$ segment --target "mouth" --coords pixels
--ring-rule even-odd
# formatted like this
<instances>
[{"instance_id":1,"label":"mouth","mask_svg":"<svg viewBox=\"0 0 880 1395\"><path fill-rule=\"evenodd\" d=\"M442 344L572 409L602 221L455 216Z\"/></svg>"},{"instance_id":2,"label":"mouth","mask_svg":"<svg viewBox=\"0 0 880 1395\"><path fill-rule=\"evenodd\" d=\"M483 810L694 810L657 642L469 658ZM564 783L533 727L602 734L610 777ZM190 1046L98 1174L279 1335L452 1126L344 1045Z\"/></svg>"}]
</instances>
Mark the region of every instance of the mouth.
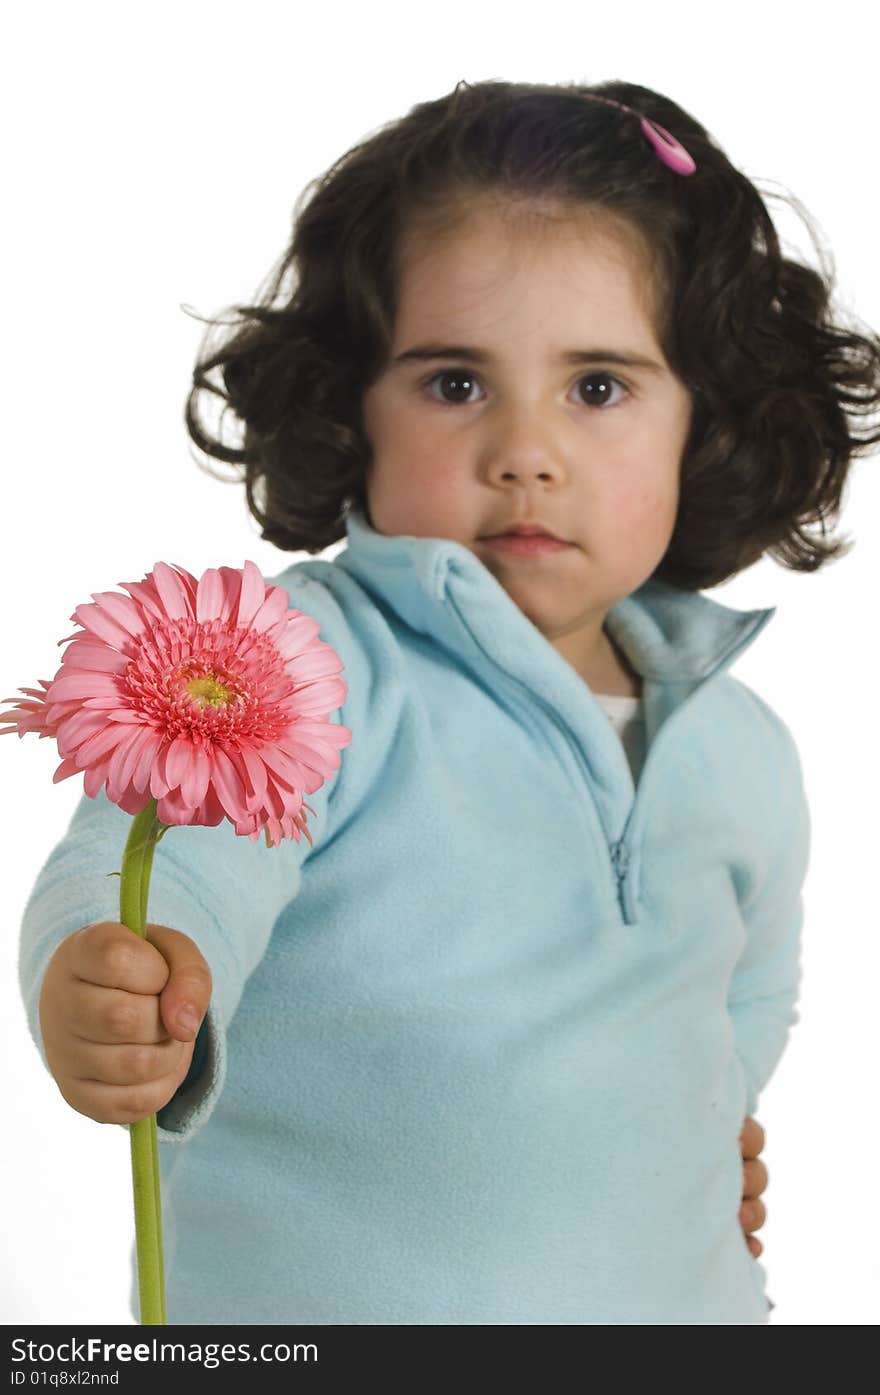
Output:
<instances>
[{"instance_id":1,"label":"mouth","mask_svg":"<svg viewBox=\"0 0 880 1395\"><path fill-rule=\"evenodd\" d=\"M500 537L521 536L533 536L548 537L557 541L562 541L548 528L541 524L522 522L512 525L509 530L490 535L484 535L483 540L493 540Z\"/></svg>"},{"instance_id":2,"label":"mouth","mask_svg":"<svg viewBox=\"0 0 880 1395\"><path fill-rule=\"evenodd\" d=\"M510 532L502 534L486 536L480 540L495 551L512 556L530 557L553 553L571 548L573 545L544 532Z\"/></svg>"}]
</instances>

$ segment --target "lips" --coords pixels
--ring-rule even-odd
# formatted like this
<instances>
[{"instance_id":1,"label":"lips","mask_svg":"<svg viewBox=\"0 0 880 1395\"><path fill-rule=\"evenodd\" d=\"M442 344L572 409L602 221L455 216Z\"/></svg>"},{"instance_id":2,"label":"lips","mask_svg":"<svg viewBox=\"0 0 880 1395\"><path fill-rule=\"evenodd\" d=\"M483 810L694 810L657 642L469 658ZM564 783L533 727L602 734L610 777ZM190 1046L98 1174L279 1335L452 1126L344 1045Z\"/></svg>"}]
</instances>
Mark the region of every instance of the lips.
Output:
<instances>
[{"instance_id":1,"label":"lips","mask_svg":"<svg viewBox=\"0 0 880 1395\"><path fill-rule=\"evenodd\" d=\"M492 536L483 539L485 545L496 553L521 558L539 557L569 550L572 544L557 539L546 533L510 533Z\"/></svg>"},{"instance_id":2,"label":"lips","mask_svg":"<svg viewBox=\"0 0 880 1395\"><path fill-rule=\"evenodd\" d=\"M563 541L550 531L543 527L524 526L512 528L503 532L490 535L485 535L484 540L490 541L500 538L523 537L541 537L556 541Z\"/></svg>"}]
</instances>

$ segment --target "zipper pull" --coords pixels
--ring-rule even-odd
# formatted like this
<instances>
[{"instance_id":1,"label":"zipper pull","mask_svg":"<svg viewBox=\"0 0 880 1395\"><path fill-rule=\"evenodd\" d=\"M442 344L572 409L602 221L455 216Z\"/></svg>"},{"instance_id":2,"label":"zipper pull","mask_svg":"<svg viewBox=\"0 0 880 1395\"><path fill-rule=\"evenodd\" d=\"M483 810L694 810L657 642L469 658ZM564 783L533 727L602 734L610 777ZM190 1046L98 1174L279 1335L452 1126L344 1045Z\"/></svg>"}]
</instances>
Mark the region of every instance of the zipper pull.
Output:
<instances>
[{"instance_id":1,"label":"zipper pull","mask_svg":"<svg viewBox=\"0 0 880 1395\"><path fill-rule=\"evenodd\" d=\"M611 850L612 858L616 873L619 883L625 879L629 865L629 851L623 839L613 845Z\"/></svg>"}]
</instances>

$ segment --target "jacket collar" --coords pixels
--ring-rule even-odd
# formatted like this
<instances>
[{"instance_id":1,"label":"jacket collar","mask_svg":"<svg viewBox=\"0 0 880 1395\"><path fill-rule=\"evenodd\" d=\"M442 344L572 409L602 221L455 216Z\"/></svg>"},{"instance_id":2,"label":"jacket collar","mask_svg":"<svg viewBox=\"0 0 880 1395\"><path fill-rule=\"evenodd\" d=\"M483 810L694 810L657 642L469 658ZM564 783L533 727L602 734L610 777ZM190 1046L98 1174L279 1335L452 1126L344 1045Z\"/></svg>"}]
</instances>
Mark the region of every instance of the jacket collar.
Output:
<instances>
[{"instance_id":1,"label":"jacket collar","mask_svg":"<svg viewBox=\"0 0 880 1395\"><path fill-rule=\"evenodd\" d=\"M376 533L360 509L347 514L347 546L334 557L332 565L347 570L371 596L377 606L449 653L454 668L466 668L494 701L512 708L523 723L534 724L530 703L523 700L527 692L552 719L540 734L566 770L576 799L589 789L609 846L614 847L624 835L635 808L635 784L621 740L610 733L608 718L600 699L510 597L489 569L463 545L447 539ZM704 596L650 580L609 610L604 624L643 679L641 712L648 749L656 745L661 728L754 640L775 612L775 608L741 612ZM552 734L557 727L571 739L560 744ZM638 896L638 863L632 875Z\"/></svg>"},{"instance_id":2,"label":"jacket collar","mask_svg":"<svg viewBox=\"0 0 880 1395\"><path fill-rule=\"evenodd\" d=\"M497 659L508 647L503 638L527 648L542 644L568 666L474 553L458 542L441 538L380 534L372 528L361 509L351 508L346 519L347 547L333 559L411 628L457 650L461 644L462 622L480 648ZM656 579L649 579L632 594L613 605L604 624L638 673L654 683L695 686L727 667L754 641L776 612L776 608L737 610L698 592L685 592Z\"/></svg>"}]
</instances>

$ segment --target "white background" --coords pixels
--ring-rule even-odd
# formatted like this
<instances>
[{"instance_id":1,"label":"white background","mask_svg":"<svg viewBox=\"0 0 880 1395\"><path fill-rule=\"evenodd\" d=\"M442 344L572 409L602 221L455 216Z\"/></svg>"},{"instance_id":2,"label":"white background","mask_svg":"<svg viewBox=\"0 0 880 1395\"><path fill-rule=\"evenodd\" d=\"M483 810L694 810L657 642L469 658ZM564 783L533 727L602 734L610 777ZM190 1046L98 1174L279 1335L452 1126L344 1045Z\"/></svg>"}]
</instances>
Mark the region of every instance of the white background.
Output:
<instances>
[{"instance_id":1,"label":"white background","mask_svg":"<svg viewBox=\"0 0 880 1395\"><path fill-rule=\"evenodd\" d=\"M876 239L875 43L862 32L865 7L838 3L832 19L797 5L740 4L724 18L701 5L524 7L522 23L507 3L422 7L198 3L134 7L81 2L13 7L5 20L2 100L4 167L2 378L5 408L0 696L54 675L73 607L166 559L194 571L251 558L270 576L294 559L263 542L246 510L243 485L219 483L197 468L183 424L183 405L204 327L181 307L207 317L249 300L288 241L293 204L303 187L357 140L460 80L635 81L664 91L701 119L737 165L759 184L793 192L809 211L836 260L838 302L869 325L880 326ZM876 608L880 581L877 454L854 464L841 523L855 551L815 575L791 573L766 560L710 595L734 607L780 606L769 628L733 669L785 718L800 748L813 820L813 852L807 884L801 1020L756 1113L767 1132L768 1219L761 1236L775 1324L869 1324L880 1318L877 1182L877 829ZM8 737L2 742L0 1000L3 1109L0 1323L130 1323L128 1259L133 1232L128 1135L73 1112L43 1067L27 1029L17 983L17 933L29 889L82 794L81 778L51 784L59 758L53 742ZM769 204L787 247L816 264L803 223Z\"/></svg>"}]
</instances>

